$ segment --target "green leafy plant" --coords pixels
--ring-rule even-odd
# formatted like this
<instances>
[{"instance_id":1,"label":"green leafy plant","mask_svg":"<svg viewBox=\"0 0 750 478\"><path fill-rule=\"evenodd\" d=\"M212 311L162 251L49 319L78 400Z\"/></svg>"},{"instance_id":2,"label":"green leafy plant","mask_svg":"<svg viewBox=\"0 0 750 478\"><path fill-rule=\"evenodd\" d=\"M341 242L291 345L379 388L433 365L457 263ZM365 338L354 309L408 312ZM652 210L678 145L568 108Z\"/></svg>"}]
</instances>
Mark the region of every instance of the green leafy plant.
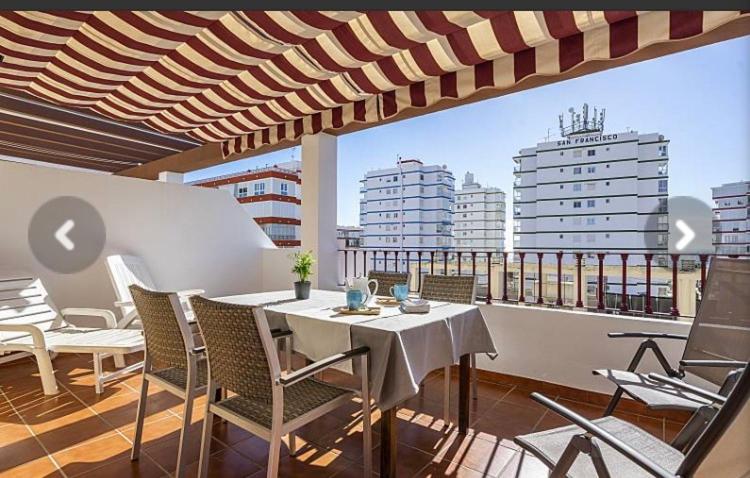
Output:
<instances>
[{"instance_id":1,"label":"green leafy plant","mask_svg":"<svg viewBox=\"0 0 750 478\"><path fill-rule=\"evenodd\" d=\"M315 262L312 251L298 251L293 256L294 263L293 265L292 272L298 275L300 282L307 282L308 278L312 275L312 267Z\"/></svg>"}]
</instances>

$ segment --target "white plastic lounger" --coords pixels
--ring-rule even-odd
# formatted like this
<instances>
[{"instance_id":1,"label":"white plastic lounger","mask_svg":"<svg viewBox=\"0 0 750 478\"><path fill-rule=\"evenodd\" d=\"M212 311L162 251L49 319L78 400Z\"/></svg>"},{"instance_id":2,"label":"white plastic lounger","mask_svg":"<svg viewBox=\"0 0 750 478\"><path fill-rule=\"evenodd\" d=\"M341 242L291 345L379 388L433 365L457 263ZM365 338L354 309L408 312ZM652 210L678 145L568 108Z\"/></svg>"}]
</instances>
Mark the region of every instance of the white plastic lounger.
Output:
<instances>
[{"instance_id":1,"label":"white plastic lounger","mask_svg":"<svg viewBox=\"0 0 750 478\"><path fill-rule=\"evenodd\" d=\"M105 375L102 369L102 359L107 356L133 353L145 349L141 330L118 329L114 312L102 309L80 308L67 308L59 311L51 301L40 279L34 278L29 275L0 273L0 352L16 352L33 355L37 363L45 395L53 395L58 393L51 357L57 353L67 353L92 354L94 359L95 387L97 394L102 392L104 383L113 380L142 366L142 362L125 367ZM100 317L105 321L107 328L78 328L64 319L72 316Z\"/></svg>"},{"instance_id":2,"label":"white plastic lounger","mask_svg":"<svg viewBox=\"0 0 750 478\"><path fill-rule=\"evenodd\" d=\"M151 290L161 290L156 285L145 262L140 257L131 255L118 254L108 256L106 261L107 267L117 298L116 306L121 309L122 317L117 326L125 328L138 318L137 312L130 293L129 286L136 285ZM178 296L189 321L193 321L193 315L188 300L189 296L205 294L204 290L200 289L177 291Z\"/></svg>"}]
</instances>

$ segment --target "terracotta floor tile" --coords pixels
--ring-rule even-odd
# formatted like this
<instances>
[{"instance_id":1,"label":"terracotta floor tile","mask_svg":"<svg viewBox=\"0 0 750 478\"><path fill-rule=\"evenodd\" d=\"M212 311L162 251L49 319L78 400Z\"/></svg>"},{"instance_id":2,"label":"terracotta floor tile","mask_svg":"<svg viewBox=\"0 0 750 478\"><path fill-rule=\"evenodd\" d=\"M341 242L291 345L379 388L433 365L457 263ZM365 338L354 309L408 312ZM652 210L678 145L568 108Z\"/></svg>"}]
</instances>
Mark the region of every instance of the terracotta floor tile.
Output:
<instances>
[{"instance_id":1,"label":"terracotta floor tile","mask_svg":"<svg viewBox=\"0 0 750 478\"><path fill-rule=\"evenodd\" d=\"M545 407L532 399L529 391L517 388L514 388L501 398L501 402L509 403L514 405L518 405L535 409L546 410ZM548 398L557 398L548 396Z\"/></svg>"},{"instance_id":2,"label":"terracotta floor tile","mask_svg":"<svg viewBox=\"0 0 750 478\"><path fill-rule=\"evenodd\" d=\"M210 456L208 467L208 476L225 478L242 477L250 476L262 470L262 468L255 464L245 457L230 449L224 449L215 453ZM186 467L186 477L194 477L198 475L199 462L195 461Z\"/></svg>"},{"instance_id":3,"label":"terracotta floor tile","mask_svg":"<svg viewBox=\"0 0 750 478\"><path fill-rule=\"evenodd\" d=\"M145 449L167 440L173 439L177 437L182 424L181 420L173 416L168 416L159 420L144 424L142 439L142 448ZM134 440L135 426L133 425L119 430L130 440Z\"/></svg>"},{"instance_id":4,"label":"terracotta floor tile","mask_svg":"<svg viewBox=\"0 0 750 478\"><path fill-rule=\"evenodd\" d=\"M173 438L161 441L141 451L156 462L163 468L173 473L176 467L179 444L179 434L175 433ZM186 448L187 464L199 459L201 443L201 436L199 431L192 429L187 441ZM226 448L225 446L216 440L212 440L210 449L212 454Z\"/></svg>"},{"instance_id":5,"label":"terracotta floor tile","mask_svg":"<svg viewBox=\"0 0 750 478\"><path fill-rule=\"evenodd\" d=\"M131 448L131 444L119 434L115 434L100 439L89 441L83 444L52 454L54 458L58 463L63 471L69 476L73 476L91 471L106 465L111 462L119 460L129 456Z\"/></svg>"},{"instance_id":6,"label":"terracotta floor tile","mask_svg":"<svg viewBox=\"0 0 750 478\"><path fill-rule=\"evenodd\" d=\"M46 453L25 425L21 424L10 424L0 430L0 472L12 469L29 462L45 457Z\"/></svg>"},{"instance_id":7,"label":"terracotta floor tile","mask_svg":"<svg viewBox=\"0 0 750 478\"><path fill-rule=\"evenodd\" d=\"M549 474L549 468L541 461L529 454L521 451L517 451L514 456L505 467L497 476L497 478L534 478L547 477Z\"/></svg>"},{"instance_id":8,"label":"terracotta floor tile","mask_svg":"<svg viewBox=\"0 0 750 478\"><path fill-rule=\"evenodd\" d=\"M683 426L683 424L675 422L669 420L665 420L665 441L670 442L674 439L681 430Z\"/></svg>"},{"instance_id":9,"label":"terracotta floor tile","mask_svg":"<svg viewBox=\"0 0 750 478\"><path fill-rule=\"evenodd\" d=\"M405 445L399 445L397 452L397 476L404 477L412 477L431 462L435 454L430 454ZM373 453L373 467L375 471L379 473L380 467L380 447L378 446Z\"/></svg>"},{"instance_id":10,"label":"terracotta floor tile","mask_svg":"<svg viewBox=\"0 0 750 478\"><path fill-rule=\"evenodd\" d=\"M34 460L30 460L17 466L1 471L4 466L0 466L0 478L27 478L36 477L55 478L63 476L52 461L46 455Z\"/></svg>"},{"instance_id":11,"label":"terracotta floor tile","mask_svg":"<svg viewBox=\"0 0 750 478\"><path fill-rule=\"evenodd\" d=\"M234 444L230 447L235 451L248 458L255 463L265 467L268 460L270 446L268 441L256 436L251 436L250 438ZM305 447L309 446L307 441L300 437L297 437L297 442L298 452L305 452ZM281 449L281 456L287 456L289 453L287 437L284 437ZM311 445L314 447L317 445ZM323 448L319 446L317 448Z\"/></svg>"},{"instance_id":12,"label":"terracotta floor tile","mask_svg":"<svg viewBox=\"0 0 750 478\"><path fill-rule=\"evenodd\" d=\"M450 461L446 460L437 463L431 463L416 474L415 477L420 478L452 477L453 478L481 478L485 476L485 474L472 469Z\"/></svg>"},{"instance_id":13,"label":"terracotta floor tile","mask_svg":"<svg viewBox=\"0 0 750 478\"><path fill-rule=\"evenodd\" d=\"M287 455L281 457L279 465L279 477L329 478L347 469L355 466L353 462L346 459L340 455L325 449L314 447L310 447L303 450L298 456L292 457ZM261 478L266 475L265 465L262 470L254 474L252 478Z\"/></svg>"},{"instance_id":14,"label":"terracotta floor tile","mask_svg":"<svg viewBox=\"0 0 750 478\"><path fill-rule=\"evenodd\" d=\"M143 478L155 478L165 476L165 471L147 456L142 456L136 461L132 461L128 455L127 457L112 461L107 462L107 464L78 476L82 478L113 477L112 478L122 477Z\"/></svg>"},{"instance_id":15,"label":"terracotta floor tile","mask_svg":"<svg viewBox=\"0 0 750 478\"><path fill-rule=\"evenodd\" d=\"M344 427L336 429L321 437L309 437L311 441L341 454L347 459L354 460L361 458L363 454L363 427L361 419L355 419L350 421ZM372 443L374 448L381 438L378 432L372 431Z\"/></svg>"},{"instance_id":16,"label":"terracotta floor tile","mask_svg":"<svg viewBox=\"0 0 750 478\"><path fill-rule=\"evenodd\" d=\"M476 433L512 440L514 436L531 432L536 424L543 415L543 410L500 401L497 405L487 412L476 419L471 425Z\"/></svg>"},{"instance_id":17,"label":"terracotta floor tile","mask_svg":"<svg viewBox=\"0 0 750 478\"><path fill-rule=\"evenodd\" d=\"M500 440L488 441L478 435L460 435L454 431L446 441L444 445L437 453L436 458L443 461L449 461L484 475L497 475L515 455L516 451L503 445ZM451 467L445 468L448 472Z\"/></svg>"}]
</instances>

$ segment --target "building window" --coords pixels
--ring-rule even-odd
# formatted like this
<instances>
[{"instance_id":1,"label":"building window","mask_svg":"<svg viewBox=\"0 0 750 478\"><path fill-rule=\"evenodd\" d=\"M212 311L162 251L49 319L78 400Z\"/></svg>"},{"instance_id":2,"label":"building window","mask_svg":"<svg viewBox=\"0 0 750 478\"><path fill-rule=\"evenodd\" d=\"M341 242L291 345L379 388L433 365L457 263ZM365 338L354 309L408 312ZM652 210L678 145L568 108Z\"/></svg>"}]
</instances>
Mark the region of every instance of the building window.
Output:
<instances>
[{"instance_id":1,"label":"building window","mask_svg":"<svg viewBox=\"0 0 750 478\"><path fill-rule=\"evenodd\" d=\"M288 194L288 184L286 183L281 183L280 187L280 191L281 195L287 196Z\"/></svg>"},{"instance_id":2,"label":"building window","mask_svg":"<svg viewBox=\"0 0 750 478\"><path fill-rule=\"evenodd\" d=\"M669 154L668 153L667 145L660 145L658 148L659 156L664 157L665 157Z\"/></svg>"},{"instance_id":3,"label":"building window","mask_svg":"<svg viewBox=\"0 0 750 478\"><path fill-rule=\"evenodd\" d=\"M559 187L559 189L564 189L564 185L561 184Z\"/></svg>"},{"instance_id":4,"label":"building window","mask_svg":"<svg viewBox=\"0 0 750 478\"><path fill-rule=\"evenodd\" d=\"M590 166L587 168L587 172L590 173L595 173L596 171L596 167L594 166Z\"/></svg>"},{"instance_id":5,"label":"building window","mask_svg":"<svg viewBox=\"0 0 750 478\"><path fill-rule=\"evenodd\" d=\"M605 233L605 238L608 239L610 238L610 234L608 232L606 235Z\"/></svg>"},{"instance_id":6,"label":"building window","mask_svg":"<svg viewBox=\"0 0 750 478\"><path fill-rule=\"evenodd\" d=\"M255 183L254 186L254 195L256 196L265 194L265 183Z\"/></svg>"},{"instance_id":7,"label":"building window","mask_svg":"<svg viewBox=\"0 0 750 478\"><path fill-rule=\"evenodd\" d=\"M610 199L608 197L605 201L606 204L609 204L610 203Z\"/></svg>"},{"instance_id":8,"label":"building window","mask_svg":"<svg viewBox=\"0 0 750 478\"><path fill-rule=\"evenodd\" d=\"M244 186L238 186L235 195L238 198L243 198L247 196L248 192L248 188L245 184Z\"/></svg>"},{"instance_id":9,"label":"building window","mask_svg":"<svg viewBox=\"0 0 750 478\"><path fill-rule=\"evenodd\" d=\"M667 176L668 174L668 164L666 163L661 163L658 165L657 174L660 176Z\"/></svg>"},{"instance_id":10,"label":"building window","mask_svg":"<svg viewBox=\"0 0 750 478\"><path fill-rule=\"evenodd\" d=\"M587 191L594 191L596 188L596 183L586 183Z\"/></svg>"},{"instance_id":11,"label":"building window","mask_svg":"<svg viewBox=\"0 0 750 478\"><path fill-rule=\"evenodd\" d=\"M420 180L424 180L424 174L420 174Z\"/></svg>"},{"instance_id":12,"label":"building window","mask_svg":"<svg viewBox=\"0 0 750 478\"><path fill-rule=\"evenodd\" d=\"M596 201L591 199L587 200L587 207L590 208L595 207L596 205Z\"/></svg>"},{"instance_id":13,"label":"building window","mask_svg":"<svg viewBox=\"0 0 750 478\"><path fill-rule=\"evenodd\" d=\"M393 176L392 180L393 182L397 182L398 180L398 176Z\"/></svg>"},{"instance_id":14,"label":"building window","mask_svg":"<svg viewBox=\"0 0 750 478\"><path fill-rule=\"evenodd\" d=\"M563 222L563 218L561 216L559 219L559 222Z\"/></svg>"},{"instance_id":15,"label":"building window","mask_svg":"<svg viewBox=\"0 0 750 478\"><path fill-rule=\"evenodd\" d=\"M591 157L596 155L596 150L592 149L589 149L587 152L587 156Z\"/></svg>"},{"instance_id":16,"label":"building window","mask_svg":"<svg viewBox=\"0 0 750 478\"><path fill-rule=\"evenodd\" d=\"M582 151L580 150L574 150L573 152L573 156L574 158L578 158L582 157Z\"/></svg>"},{"instance_id":17,"label":"building window","mask_svg":"<svg viewBox=\"0 0 750 478\"><path fill-rule=\"evenodd\" d=\"M580 192L582 189L582 185L578 183L577 183L573 185L573 190L576 192Z\"/></svg>"},{"instance_id":18,"label":"building window","mask_svg":"<svg viewBox=\"0 0 750 478\"><path fill-rule=\"evenodd\" d=\"M594 225L595 223L596 222L594 217L588 217L586 221L587 225Z\"/></svg>"},{"instance_id":19,"label":"building window","mask_svg":"<svg viewBox=\"0 0 750 478\"><path fill-rule=\"evenodd\" d=\"M581 167L574 167L573 170L573 174L576 175L581 174Z\"/></svg>"},{"instance_id":20,"label":"building window","mask_svg":"<svg viewBox=\"0 0 750 478\"><path fill-rule=\"evenodd\" d=\"M560 168L559 172L562 173L564 172L564 168Z\"/></svg>"},{"instance_id":21,"label":"building window","mask_svg":"<svg viewBox=\"0 0 750 478\"><path fill-rule=\"evenodd\" d=\"M559 239L563 239L564 235L563 237L563 234L559 234Z\"/></svg>"},{"instance_id":22,"label":"building window","mask_svg":"<svg viewBox=\"0 0 750 478\"><path fill-rule=\"evenodd\" d=\"M658 183L658 192L661 193L667 193L668 186L668 181L666 180L659 180Z\"/></svg>"},{"instance_id":23,"label":"building window","mask_svg":"<svg viewBox=\"0 0 750 478\"><path fill-rule=\"evenodd\" d=\"M581 206L581 201L574 201L573 203L573 207L576 208L580 208Z\"/></svg>"}]
</instances>

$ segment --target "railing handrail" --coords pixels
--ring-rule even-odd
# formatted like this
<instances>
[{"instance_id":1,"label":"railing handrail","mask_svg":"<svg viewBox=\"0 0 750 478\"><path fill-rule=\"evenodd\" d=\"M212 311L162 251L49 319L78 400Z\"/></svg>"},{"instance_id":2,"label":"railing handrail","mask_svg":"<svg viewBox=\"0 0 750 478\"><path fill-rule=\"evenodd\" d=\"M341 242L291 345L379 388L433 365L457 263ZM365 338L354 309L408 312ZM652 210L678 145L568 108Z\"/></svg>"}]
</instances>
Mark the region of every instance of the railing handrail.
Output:
<instances>
[{"instance_id":1,"label":"railing handrail","mask_svg":"<svg viewBox=\"0 0 750 478\"><path fill-rule=\"evenodd\" d=\"M528 262L537 262L537 277L533 279L532 286L537 285L536 304L564 307L562 292L562 260L566 255L576 259L568 265L575 267L573 283L577 283L575 307L591 309L601 312L611 312L632 314L641 313L645 316L678 318L681 314L678 308L679 287L678 274L681 258L698 259L692 271L700 270L700 279L695 281L703 292L709 260L719 257L742 259L750 258L749 253L733 254L719 253L697 254L673 254L667 251L641 252L608 250L574 251L541 251L533 249L505 251L489 248L470 249L462 248L430 248L424 249L366 248L345 248L337 250L344 255L344 276L348 277L348 254L354 253L354 274L357 275L357 257L361 254L363 272L376 269L380 260L384 270L388 271L389 263L393 263L394 271L399 271L399 265L405 263L406 269L410 270L412 261L417 264L417 289L421 288L422 267L426 262L425 273L449 274L449 257L457 275L464 274L463 264L470 262L472 275L487 276L485 301L489 304L493 302L492 293L492 267L501 262L503 266L502 303L525 303L526 282L524 265ZM593 267L597 268L596 295L597 303L595 307L584 307L582 287L584 280L582 269L583 258L590 255L596 256ZM652 284L651 270L660 265L653 265L655 257L667 257L669 261L667 266L672 272L671 282L667 280L671 290L671 296L651 295ZM544 257L556 258L557 274L556 280L557 296L553 304L544 304ZM607 257L619 257L621 270L621 290L617 292L608 292L605 287L604 274L605 268L611 268L614 264L604 265ZM628 293L628 268L645 268L645 293ZM508 254L516 256L519 260L511 262L519 266L518 275L517 300L509 299L508 294ZM653 310L652 298L658 302L669 297L671 301L669 313ZM643 309L631 310L630 302L634 299L643 299ZM619 298L619 304L612 308L607 305L607 299ZM476 263L486 264L486 272L477 274ZM633 262L638 258L642 259L637 265ZM373 266L368 269L368 258ZM493 263L493 255L498 261ZM535 258L539 261L528 261Z\"/></svg>"}]
</instances>

